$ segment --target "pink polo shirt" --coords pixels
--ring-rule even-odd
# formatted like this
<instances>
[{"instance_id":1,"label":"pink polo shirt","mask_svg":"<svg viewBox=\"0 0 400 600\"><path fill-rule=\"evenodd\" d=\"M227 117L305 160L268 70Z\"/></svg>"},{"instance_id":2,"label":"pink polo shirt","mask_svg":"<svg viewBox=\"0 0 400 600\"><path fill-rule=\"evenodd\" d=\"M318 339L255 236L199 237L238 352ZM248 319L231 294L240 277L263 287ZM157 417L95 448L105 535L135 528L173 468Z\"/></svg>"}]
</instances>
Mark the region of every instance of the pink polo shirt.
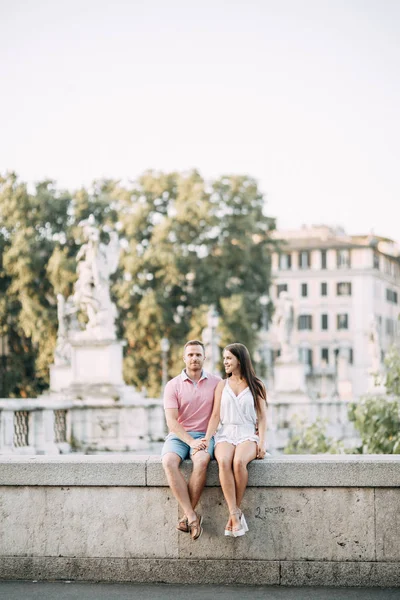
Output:
<instances>
[{"instance_id":1,"label":"pink polo shirt","mask_svg":"<svg viewBox=\"0 0 400 600\"><path fill-rule=\"evenodd\" d=\"M213 406L214 391L218 383L221 379L220 377L203 371L200 380L196 383L191 380L184 370L180 374L168 382L165 388L164 395L164 409L178 409L178 421L186 431L191 431L206 432L207 427L211 414Z\"/></svg>"}]
</instances>

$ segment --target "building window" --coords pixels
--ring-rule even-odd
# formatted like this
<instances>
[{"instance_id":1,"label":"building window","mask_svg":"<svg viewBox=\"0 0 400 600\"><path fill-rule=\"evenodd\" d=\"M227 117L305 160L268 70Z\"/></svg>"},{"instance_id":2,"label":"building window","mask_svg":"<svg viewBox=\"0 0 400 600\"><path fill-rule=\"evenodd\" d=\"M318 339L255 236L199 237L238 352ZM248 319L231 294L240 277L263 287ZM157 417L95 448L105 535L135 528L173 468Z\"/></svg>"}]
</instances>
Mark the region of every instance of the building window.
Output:
<instances>
[{"instance_id":1,"label":"building window","mask_svg":"<svg viewBox=\"0 0 400 600\"><path fill-rule=\"evenodd\" d=\"M373 268L379 270L380 268L380 264L379 253L375 251L374 250L373 257Z\"/></svg>"},{"instance_id":2,"label":"building window","mask_svg":"<svg viewBox=\"0 0 400 600\"><path fill-rule=\"evenodd\" d=\"M325 250L321 250L321 269L327 269L327 251Z\"/></svg>"},{"instance_id":3,"label":"building window","mask_svg":"<svg viewBox=\"0 0 400 600\"><path fill-rule=\"evenodd\" d=\"M340 282L338 283L337 284L337 295L340 296L350 296L351 294L351 282Z\"/></svg>"},{"instance_id":4,"label":"building window","mask_svg":"<svg viewBox=\"0 0 400 600\"><path fill-rule=\"evenodd\" d=\"M398 296L397 292L390 289L386 289L386 300L390 302L396 304L398 303Z\"/></svg>"},{"instance_id":5,"label":"building window","mask_svg":"<svg viewBox=\"0 0 400 600\"><path fill-rule=\"evenodd\" d=\"M280 295L283 291L287 292L288 290L288 285L286 284L278 284L277 287L277 295L278 299Z\"/></svg>"},{"instance_id":6,"label":"building window","mask_svg":"<svg viewBox=\"0 0 400 600\"><path fill-rule=\"evenodd\" d=\"M392 275L393 273L392 266L392 262L389 258L385 257L384 260L384 272L389 275Z\"/></svg>"},{"instance_id":7,"label":"building window","mask_svg":"<svg viewBox=\"0 0 400 600\"><path fill-rule=\"evenodd\" d=\"M292 263L291 258L291 254L285 253L279 255L279 268L282 270L290 270L291 268Z\"/></svg>"},{"instance_id":8,"label":"building window","mask_svg":"<svg viewBox=\"0 0 400 600\"><path fill-rule=\"evenodd\" d=\"M301 286L301 296L303 297L307 297L308 295L308 287L307 283L302 283Z\"/></svg>"},{"instance_id":9,"label":"building window","mask_svg":"<svg viewBox=\"0 0 400 600\"><path fill-rule=\"evenodd\" d=\"M321 317L321 329L324 330L328 330L328 314L322 314Z\"/></svg>"},{"instance_id":10,"label":"building window","mask_svg":"<svg viewBox=\"0 0 400 600\"><path fill-rule=\"evenodd\" d=\"M306 348L299 348L299 361L303 364L308 365L311 369L313 365L313 353L312 349Z\"/></svg>"},{"instance_id":11,"label":"building window","mask_svg":"<svg viewBox=\"0 0 400 600\"><path fill-rule=\"evenodd\" d=\"M389 336L393 336L395 333L395 329L396 329L394 320L390 318L386 318L386 334Z\"/></svg>"},{"instance_id":12,"label":"building window","mask_svg":"<svg viewBox=\"0 0 400 600\"><path fill-rule=\"evenodd\" d=\"M312 330L312 315L299 315L298 320L298 330Z\"/></svg>"},{"instance_id":13,"label":"building window","mask_svg":"<svg viewBox=\"0 0 400 600\"><path fill-rule=\"evenodd\" d=\"M353 348L349 348L349 355L348 353L349 364L353 364L354 360Z\"/></svg>"},{"instance_id":14,"label":"building window","mask_svg":"<svg viewBox=\"0 0 400 600\"><path fill-rule=\"evenodd\" d=\"M308 251L300 251L298 257L298 263L299 269L305 269L310 267L310 252Z\"/></svg>"},{"instance_id":15,"label":"building window","mask_svg":"<svg viewBox=\"0 0 400 600\"><path fill-rule=\"evenodd\" d=\"M339 249L341 250L337 250L337 268L349 268L350 266L350 250L348 249Z\"/></svg>"},{"instance_id":16,"label":"building window","mask_svg":"<svg viewBox=\"0 0 400 600\"><path fill-rule=\"evenodd\" d=\"M342 314L338 314L337 317L337 329L340 330L347 330L348 328L348 314L344 313Z\"/></svg>"},{"instance_id":17,"label":"building window","mask_svg":"<svg viewBox=\"0 0 400 600\"><path fill-rule=\"evenodd\" d=\"M323 361L327 364L329 364L329 349L327 348L322 348L321 351L321 361Z\"/></svg>"},{"instance_id":18,"label":"building window","mask_svg":"<svg viewBox=\"0 0 400 600\"><path fill-rule=\"evenodd\" d=\"M321 285L321 296L327 296L328 294L328 289L327 282L322 282Z\"/></svg>"}]
</instances>

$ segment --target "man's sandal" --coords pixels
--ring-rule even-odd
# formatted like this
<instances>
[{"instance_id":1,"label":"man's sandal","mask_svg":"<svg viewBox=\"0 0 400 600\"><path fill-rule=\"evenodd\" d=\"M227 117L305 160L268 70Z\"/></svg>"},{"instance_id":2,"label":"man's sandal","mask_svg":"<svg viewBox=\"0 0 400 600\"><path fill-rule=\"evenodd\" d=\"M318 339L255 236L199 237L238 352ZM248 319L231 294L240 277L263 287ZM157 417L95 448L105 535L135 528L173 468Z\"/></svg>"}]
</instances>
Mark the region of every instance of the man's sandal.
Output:
<instances>
[{"instance_id":1,"label":"man's sandal","mask_svg":"<svg viewBox=\"0 0 400 600\"><path fill-rule=\"evenodd\" d=\"M186 516L183 517L183 518L179 520L177 525L176 528L177 530L185 533L189 533L189 529L188 520Z\"/></svg>"},{"instance_id":2,"label":"man's sandal","mask_svg":"<svg viewBox=\"0 0 400 600\"><path fill-rule=\"evenodd\" d=\"M203 518L200 514L199 516L196 512L196 516L197 516L196 520L188 524L188 526L191 538L194 541L200 538L201 535L203 531L202 524Z\"/></svg>"}]
</instances>

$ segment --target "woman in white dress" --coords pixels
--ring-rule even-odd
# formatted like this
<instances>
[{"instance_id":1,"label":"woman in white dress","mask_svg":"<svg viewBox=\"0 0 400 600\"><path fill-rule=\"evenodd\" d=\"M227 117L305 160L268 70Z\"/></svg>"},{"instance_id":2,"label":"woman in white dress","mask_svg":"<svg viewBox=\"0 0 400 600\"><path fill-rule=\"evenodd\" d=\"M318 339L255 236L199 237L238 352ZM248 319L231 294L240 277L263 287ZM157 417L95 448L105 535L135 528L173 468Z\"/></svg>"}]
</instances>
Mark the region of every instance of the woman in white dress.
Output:
<instances>
[{"instance_id":1,"label":"woman in white dress","mask_svg":"<svg viewBox=\"0 0 400 600\"><path fill-rule=\"evenodd\" d=\"M223 352L224 365L227 378L219 383L215 391L213 410L204 440L207 444L213 435L215 439L215 456L218 462L220 482L229 511L229 519L225 528L225 535L236 537L244 535L248 529L246 521L240 508L248 480L247 464L255 458L263 459L266 452L266 393L265 386L255 373L248 350L243 344L235 343L227 346Z\"/></svg>"}]
</instances>

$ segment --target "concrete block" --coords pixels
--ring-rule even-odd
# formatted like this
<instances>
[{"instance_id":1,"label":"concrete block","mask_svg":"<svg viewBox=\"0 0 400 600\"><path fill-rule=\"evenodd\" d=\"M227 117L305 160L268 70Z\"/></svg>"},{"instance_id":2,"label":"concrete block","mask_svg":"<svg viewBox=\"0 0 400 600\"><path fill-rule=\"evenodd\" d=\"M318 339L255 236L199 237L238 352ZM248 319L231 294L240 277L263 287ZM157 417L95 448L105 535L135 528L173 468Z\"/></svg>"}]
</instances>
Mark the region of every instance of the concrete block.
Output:
<instances>
[{"instance_id":1,"label":"concrete block","mask_svg":"<svg viewBox=\"0 0 400 600\"><path fill-rule=\"evenodd\" d=\"M198 509L204 517L204 533L199 543L193 543L186 534L179 534L179 558L199 558L248 559L273 561L282 560L372 561L375 559L374 544L374 511L373 490L356 489L309 489L247 488L242 506L249 528L249 533L241 538L224 537L224 528L228 518L228 512L220 488L208 488L203 494Z\"/></svg>"},{"instance_id":2,"label":"concrete block","mask_svg":"<svg viewBox=\"0 0 400 600\"><path fill-rule=\"evenodd\" d=\"M280 563L280 570L281 576L280 583L284 586L324 586L347 587L400 587L400 571L398 563L352 562L313 562L309 561L305 562L296 562L288 561Z\"/></svg>"},{"instance_id":3,"label":"concrete block","mask_svg":"<svg viewBox=\"0 0 400 600\"><path fill-rule=\"evenodd\" d=\"M249 466L249 486L310 487L387 487L400 486L400 456L370 455L361 456L347 455L288 455L280 457L267 458L262 461L253 461Z\"/></svg>"},{"instance_id":4,"label":"concrete block","mask_svg":"<svg viewBox=\"0 0 400 600\"><path fill-rule=\"evenodd\" d=\"M177 518L177 507L167 489L118 487L75 488L77 487L29 487L1 488L0 499L0 519L3 524L0 540L0 556L52 556L165 558L178 557L176 524Z\"/></svg>"},{"instance_id":5,"label":"concrete block","mask_svg":"<svg viewBox=\"0 0 400 600\"><path fill-rule=\"evenodd\" d=\"M289 455L281 457L267 458L260 461L254 460L249 466L249 487L378 487L383 486L387 487L400 486L400 456L370 455L361 456L345 455ZM147 473L147 485L158 486L168 485L162 467L160 457L153 457L149 459ZM216 461L211 461L207 475L207 486L219 486L218 466ZM188 477L191 471L191 461L185 461L182 467Z\"/></svg>"},{"instance_id":6,"label":"concrete block","mask_svg":"<svg viewBox=\"0 0 400 600\"><path fill-rule=\"evenodd\" d=\"M376 527L376 561L400 561L400 488L384 489L375 489L375 505Z\"/></svg>"},{"instance_id":7,"label":"concrete block","mask_svg":"<svg viewBox=\"0 0 400 600\"><path fill-rule=\"evenodd\" d=\"M8 456L0 458L0 485L23 486L31 485L36 486L54 486L58 485L69 486L146 486L146 466L147 456L126 456L118 457L114 455L96 456L70 455L52 457L46 456Z\"/></svg>"},{"instance_id":8,"label":"concrete block","mask_svg":"<svg viewBox=\"0 0 400 600\"><path fill-rule=\"evenodd\" d=\"M279 585L279 563L260 561L239 560L235 561L215 560L135 559L111 558L84 558L48 557L0 557L0 579L43 580L65 579L79 581L98 581L156 583L185 584L237 584L260 585Z\"/></svg>"}]
</instances>

